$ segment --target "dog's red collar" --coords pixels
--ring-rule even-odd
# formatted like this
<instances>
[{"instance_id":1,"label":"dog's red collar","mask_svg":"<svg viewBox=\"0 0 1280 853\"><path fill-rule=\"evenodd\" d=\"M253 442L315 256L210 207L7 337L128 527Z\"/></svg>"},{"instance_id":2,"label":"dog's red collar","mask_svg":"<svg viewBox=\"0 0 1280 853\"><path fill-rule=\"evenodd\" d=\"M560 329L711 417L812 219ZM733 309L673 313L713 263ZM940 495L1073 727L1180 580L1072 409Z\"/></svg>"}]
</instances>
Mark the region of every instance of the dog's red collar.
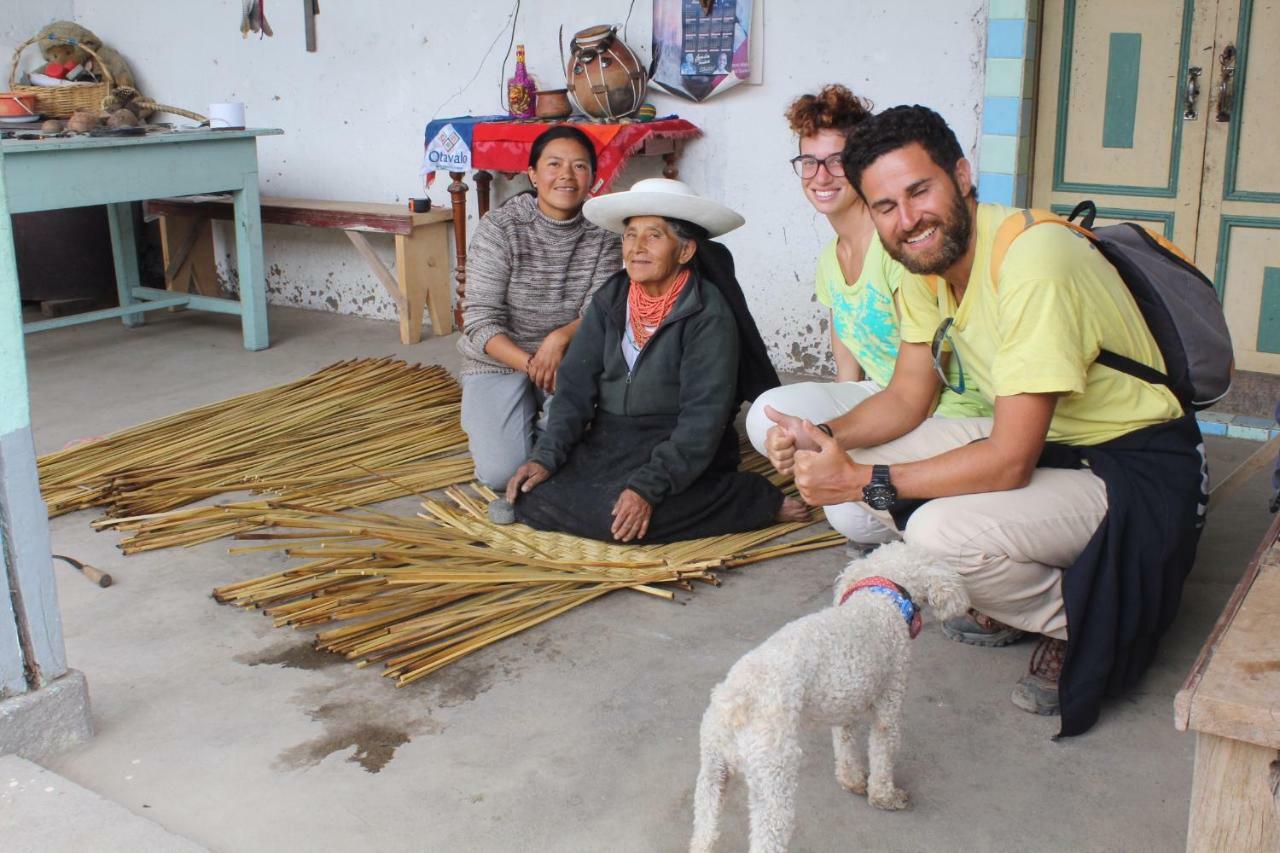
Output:
<instances>
[{"instance_id":1,"label":"dog's red collar","mask_svg":"<svg viewBox=\"0 0 1280 853\"><path fill-rule=\"evenodd\" d=\"M888 596L894 600L908 625L910 639L918 636L922 628L922 619L919 607L904 588L889 579L877 575L856 581L844 592L839 601L838 606L843 604L853 593L861 589L869 589Z\"/></svg>"}]
</instances>

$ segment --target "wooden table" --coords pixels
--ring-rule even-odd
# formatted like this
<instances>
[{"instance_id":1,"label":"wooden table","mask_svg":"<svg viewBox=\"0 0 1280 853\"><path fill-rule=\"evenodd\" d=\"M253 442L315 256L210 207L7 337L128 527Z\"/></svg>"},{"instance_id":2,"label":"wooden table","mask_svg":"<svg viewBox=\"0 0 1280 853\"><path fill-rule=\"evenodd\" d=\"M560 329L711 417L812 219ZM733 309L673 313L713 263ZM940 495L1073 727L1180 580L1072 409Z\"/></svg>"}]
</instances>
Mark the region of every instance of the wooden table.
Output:
<instances>
[{"instance_id":1,"label":"wooden table","mask_svg":"<svg viewBox=\"0 0 1280 853\"><path fill-rule=\"evenodd\" d=\"M107 207L120 307L24 324L24 332L35 332L119 316L129 328L144 323L144 312L174 306L241 315L245 349L260 350L269 346L255 137L283 133L273 128L224 131L200 129L148 134L143 137L78 137L65 139L5 140L0 145L0 191L6 194L10 214L102 204ZM196 294L180 294L140 285L131 203L151 198L224 192L233 193L240 294L239 301ZM0 275L11 274L0 264Z\"/></svg>"},{"instance_id":2,"label":"wooden table","mask_svg":"<svg viewBox=\"0 0 1280 853\"><path fill-rule=\"evenodd\" d=\"M1280 517L1276 517L1205 644L1175 702L1175 727L1196 732L1196 752L1187 845L1188 851L1233 851L1280 851L1280 661Z\"/></svg>"}]
</instances>

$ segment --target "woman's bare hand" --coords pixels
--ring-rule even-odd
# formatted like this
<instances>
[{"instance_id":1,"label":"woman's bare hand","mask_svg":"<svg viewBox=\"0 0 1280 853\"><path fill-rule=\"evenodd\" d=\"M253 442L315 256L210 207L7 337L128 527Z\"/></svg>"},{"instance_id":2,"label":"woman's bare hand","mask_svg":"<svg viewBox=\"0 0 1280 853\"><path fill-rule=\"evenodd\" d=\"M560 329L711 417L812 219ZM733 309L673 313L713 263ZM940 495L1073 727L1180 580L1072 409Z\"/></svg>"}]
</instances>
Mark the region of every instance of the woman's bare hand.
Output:
<instances>
[{"instance_id":1,"label":"woman's bare hand","mask_svg":"<svg viewBox=\"0 0 1280 853\"><path fill-rule=\"evenodd\" d=\"M539 484L549 478L551 472L539 463L533 461L529 461L520 466L508 482L505 497L508 503L514 504L520 494L529 492Z\"/></svg>"},{"instance_id":2,"label":"woman's bare hand","mask_svg":"<svg viewBox=\"0 0 1280 853\"><path fill-rule=\"evenodd\" d=\"M652 505L632 489L624 489L619 496L612 510L613 521L611 532L616 541L625 542L642 539L647 533L652 511Z\"/></svg>"},{"instance_id":3,"label":"woman's bare hand","mask_svg":"<svg viewBox=\"0 0 1280 853\"><path fill-rule=\"evenodd\" d=\"M556 373L570 341L570 336L563 333L562 329L557 329L546 336L539 348L530 358L525 370L534 385L548 393L554 393Z\"/></svg>"}]
</instances>

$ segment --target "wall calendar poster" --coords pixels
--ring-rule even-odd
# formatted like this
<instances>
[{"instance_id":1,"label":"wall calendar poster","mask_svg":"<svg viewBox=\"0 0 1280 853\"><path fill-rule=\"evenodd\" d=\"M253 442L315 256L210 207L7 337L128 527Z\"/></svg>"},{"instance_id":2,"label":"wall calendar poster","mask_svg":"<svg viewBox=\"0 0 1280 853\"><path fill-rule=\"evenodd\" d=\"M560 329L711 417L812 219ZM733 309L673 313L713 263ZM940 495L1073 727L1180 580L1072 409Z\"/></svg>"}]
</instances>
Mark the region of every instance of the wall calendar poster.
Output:
<instances>
[{"instance_id":1,"label":"wall calendar poster","mask_svg":"<svg viewBox=\"0 0 1280 853\"><path fill-rule=\"evenodd\" d=\"M752 55L751 44L753 0L654 0L653 55L660 57L651 82L669 93L695 101L702 101L752 77Z\"/></svg>"}]
</instances>

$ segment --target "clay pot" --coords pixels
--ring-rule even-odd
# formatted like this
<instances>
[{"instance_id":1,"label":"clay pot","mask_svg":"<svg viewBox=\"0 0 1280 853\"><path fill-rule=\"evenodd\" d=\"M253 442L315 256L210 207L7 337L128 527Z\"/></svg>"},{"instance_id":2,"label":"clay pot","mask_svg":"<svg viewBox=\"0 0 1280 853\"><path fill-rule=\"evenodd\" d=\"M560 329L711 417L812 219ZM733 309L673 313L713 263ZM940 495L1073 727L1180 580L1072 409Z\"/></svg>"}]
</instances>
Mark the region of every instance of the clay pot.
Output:
<instances>
[{"instance_id":1,"label":"clay pot","mask_svg":"<svg viewBox=\"0 0 1280 853\"><path fill-rule=\"evenodd\" d=\"M601 25L577 32L571 43L571 57L566 68L566 81L571 98L581 111L596 118L621 118L631 114L643 103L647 87L648 77L636 54L617 37L616 27Z\"/></svg>"},{"instance_id":2,"label":"clay pot","mask_svg":"<svg viewBox=\"0 0 1280 853\"><path fill-rule=\"evenodd\" d=\"M537 91L536 106L536 117L547 119L559 119L566 118L573 112L566 89Z\"/></svg>"}]
</instances>

